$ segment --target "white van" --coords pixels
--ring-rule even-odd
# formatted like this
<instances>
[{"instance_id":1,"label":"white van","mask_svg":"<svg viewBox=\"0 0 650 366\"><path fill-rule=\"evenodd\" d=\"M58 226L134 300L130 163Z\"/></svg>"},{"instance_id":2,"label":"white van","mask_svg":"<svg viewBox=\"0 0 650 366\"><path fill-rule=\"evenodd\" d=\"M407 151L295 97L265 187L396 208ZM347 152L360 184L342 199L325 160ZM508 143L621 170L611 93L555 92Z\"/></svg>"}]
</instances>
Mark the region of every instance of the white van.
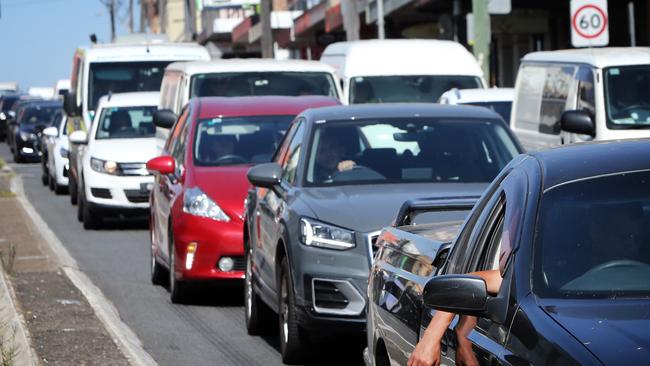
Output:
<instances>
[{"instance_id":1,"label":"white van","mask_svg":"<svg viewBox=\"0 0 650 366\"><path fill-rule=\"evenodd\" d=\"M301 60L247 59L225 59L206 62L201 61L193 62L174 63L167 66L162 83L159 110L164 111L171 111L175 115L179 115L181 110L192 97L218 96L284 95L288 96L309 95L324 95L340 99L341 94L339 81L333 68L320 62ZM169 132L168 128L157 127L157 136L159 151L161 151Z\"/></svg>"},{"instance_id":2,"label":"white van","mask_svg":"<svg viewBox=\"0 0 650 366\"><path fill-rule=\"evenodd\" d=\"M526 149L538 150L568 143L593 140L603 140L650 137L650 48L610 48L578 49L537 52L526 55L523 59L518 73L510 125Z\"/></svg>"},{"instance_id":3,"label":"white van","mask_svg":"<svg viewBox=\"0 0 650 366\"><path fill-rule=\"evenodd\" d=\"M473 55L457 42L437 40L368 40L332 43L324 51L320 60L336 69L342 81L345 104L389 102L436 102L443 92L451 89L484 88L486 84L482 76L482 71Z\"/></svg>"},{"instance_id":4,"label":"white van","mask_svg":"<svg viewBox=\"0 0 650 366\"><path fill-rule=\"evenodd\" d=\"M181 61L210 60L210 56L206 48L192 43L166 43L148 42L125 44L101 44L79 48L74 54L71 81L71 89L64 99L64 109L69 117L68 126L69 133L75 130L82 130L87 131L91 125L99 99L105 95L118 93L152 91L159 92L165 67L172 62ZM77 168L77 151L80 147L75 144L70 145L70 203L77 204L76 186L78 181Z\"/></svg>"}]
</instances>

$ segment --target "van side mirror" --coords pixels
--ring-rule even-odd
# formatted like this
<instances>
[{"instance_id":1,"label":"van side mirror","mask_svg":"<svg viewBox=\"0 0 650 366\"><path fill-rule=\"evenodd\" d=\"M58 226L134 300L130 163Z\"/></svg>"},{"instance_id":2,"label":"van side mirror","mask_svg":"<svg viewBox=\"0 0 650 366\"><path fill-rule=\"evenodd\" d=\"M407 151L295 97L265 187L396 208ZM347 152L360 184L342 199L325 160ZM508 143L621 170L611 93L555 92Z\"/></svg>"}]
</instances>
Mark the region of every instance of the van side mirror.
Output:
<instances>
[{"instance_id":1,"label":"van side mirror","mask_svg":"<svg viewBox=\"0 0 650 366\"><path fill-rule=\"evenodd\" d=\"M590 114L584 111L574 110L564 111L561 116L560 123L561 130L572 133L587 135L595 137L596 133L593 119Z\"/></svg>"},{"instance_id":2,"label":"van side mirror","mask_svg":"<svg viewBox=\"0 0 650 366\"><path fill-rule=\"evenodd\" d=\"M258 187L270 188L272 189L280 184L282 175L282 170L279 164L272 162L258 165L250 168L247 174L248 179L251 184Z\"/></svg>"},{"instance_id":3,"label":"van side mirror","mask_svg":"<svg viewBox=\"0 0 650 366\"><path fill-rule=\"evenodd\" d=\"M178 117L175 113L168 109L162 109L155 112L153 117L153 121L156 126L161 128L168 129L172 128Z\"/></svg>"},{"instance_id":4,"label":"van side mirror","mask_svg":"<svg viewBox=\"0 0 650 366\"><path fill-rule=\"evenodd\" d=\"M79 107L77 104L76 92L69 91L68 93L64 95L64 101L63 105L65 113L70 117L74 117L79 115Z\"/></svg>"},{"instance_id":5,"label":"van side mirror","mask_svg":"<svg viewBox=\"0 0 650 366\"><path fill-rule=\"evenodd\" d=\"M423 291L423 299L425 306L442 311L465 315L484 316L487 310L487 300L488 298L486 282L481 277L466 275L443 275L434 277L427 282Z\"/></svg>"}]
</instances>

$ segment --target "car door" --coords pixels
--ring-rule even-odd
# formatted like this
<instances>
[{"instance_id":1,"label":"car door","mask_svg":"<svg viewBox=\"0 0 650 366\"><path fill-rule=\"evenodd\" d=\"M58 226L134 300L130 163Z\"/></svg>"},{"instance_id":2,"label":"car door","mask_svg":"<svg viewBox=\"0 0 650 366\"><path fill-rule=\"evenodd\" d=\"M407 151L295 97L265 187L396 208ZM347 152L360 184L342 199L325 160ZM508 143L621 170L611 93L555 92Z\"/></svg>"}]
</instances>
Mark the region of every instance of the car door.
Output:
<instances>
[{"instance_id":1,"label":"car door","mask_svg":"<svg viewBox=\"0 0 650 366\"><path fill-rule=\"evenodd\" d=\"M293 185L295 178L295 171L299 158L305 130L305 124L303 120L298 120L292 124L285 141L281 146L275 161L283 168L283 175L280 187L276 190L266 189L258 189L258 209L257 214L258 244L256 261L259 265L261 279L268 285L275 289L275 257L277 245L281 238L282 230L280 222L283 211L286 206L287 193Z\"/></svg>"}]
</instances>

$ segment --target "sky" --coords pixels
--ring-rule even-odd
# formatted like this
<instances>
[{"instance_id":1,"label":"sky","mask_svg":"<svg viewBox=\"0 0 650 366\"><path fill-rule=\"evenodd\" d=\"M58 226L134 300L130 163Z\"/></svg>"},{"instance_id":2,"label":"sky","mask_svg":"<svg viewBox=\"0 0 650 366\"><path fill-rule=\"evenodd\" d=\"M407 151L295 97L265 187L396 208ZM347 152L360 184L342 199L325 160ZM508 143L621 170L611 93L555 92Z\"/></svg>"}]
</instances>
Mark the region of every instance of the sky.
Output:
<instances>
[{"instance_id":1,"label":"sky","mask_svg":"<svg viewBox=\"0 0 650 366\"><path fill-rule=\"evenodd\" d=\"M73 54L78 46L90 44L89 35L95 32L99 42L110 42L110 20L108 10L99 0L0 0L1 17L0 22L0 81L17 81L22 92L33 86L44 86L53 87L57 80L70 78ZM128 0L123 0L116 21L117 35L127 34L127 8ZM135 29L139 29L139 0L134 0L135 15Z\"/></svg>"}]
</instances>

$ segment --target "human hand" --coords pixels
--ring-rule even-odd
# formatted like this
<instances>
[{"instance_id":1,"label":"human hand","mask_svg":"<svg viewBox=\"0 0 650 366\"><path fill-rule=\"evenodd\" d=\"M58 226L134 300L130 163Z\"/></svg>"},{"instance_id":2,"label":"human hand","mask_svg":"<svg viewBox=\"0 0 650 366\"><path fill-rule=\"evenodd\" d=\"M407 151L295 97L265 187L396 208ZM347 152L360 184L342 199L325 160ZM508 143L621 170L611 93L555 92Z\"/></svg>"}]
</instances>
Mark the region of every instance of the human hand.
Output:
<instances>
[{"instance_id":1,"label":"human hand","mask_svg":"<svg viewBox=\"0 0 650 366\"><path fill-rule=\"evenodd\" d=\"M351 170L356 166L356 163L354 161L350 160L346 160L339 162L337 166L338 171L341 172Z\"/></svg>"},{"instance_id":2,"label":"human hand","mask_svg":"<svg viewBox=\"0 0 650 366\"><path fill-rule=\"evenodd\" d=\"M426 333L425 333L416 346L408 361L407 366L436 366L440 365L440 357L441 347L439 338Z\"/></svg>"}]
</instances>

